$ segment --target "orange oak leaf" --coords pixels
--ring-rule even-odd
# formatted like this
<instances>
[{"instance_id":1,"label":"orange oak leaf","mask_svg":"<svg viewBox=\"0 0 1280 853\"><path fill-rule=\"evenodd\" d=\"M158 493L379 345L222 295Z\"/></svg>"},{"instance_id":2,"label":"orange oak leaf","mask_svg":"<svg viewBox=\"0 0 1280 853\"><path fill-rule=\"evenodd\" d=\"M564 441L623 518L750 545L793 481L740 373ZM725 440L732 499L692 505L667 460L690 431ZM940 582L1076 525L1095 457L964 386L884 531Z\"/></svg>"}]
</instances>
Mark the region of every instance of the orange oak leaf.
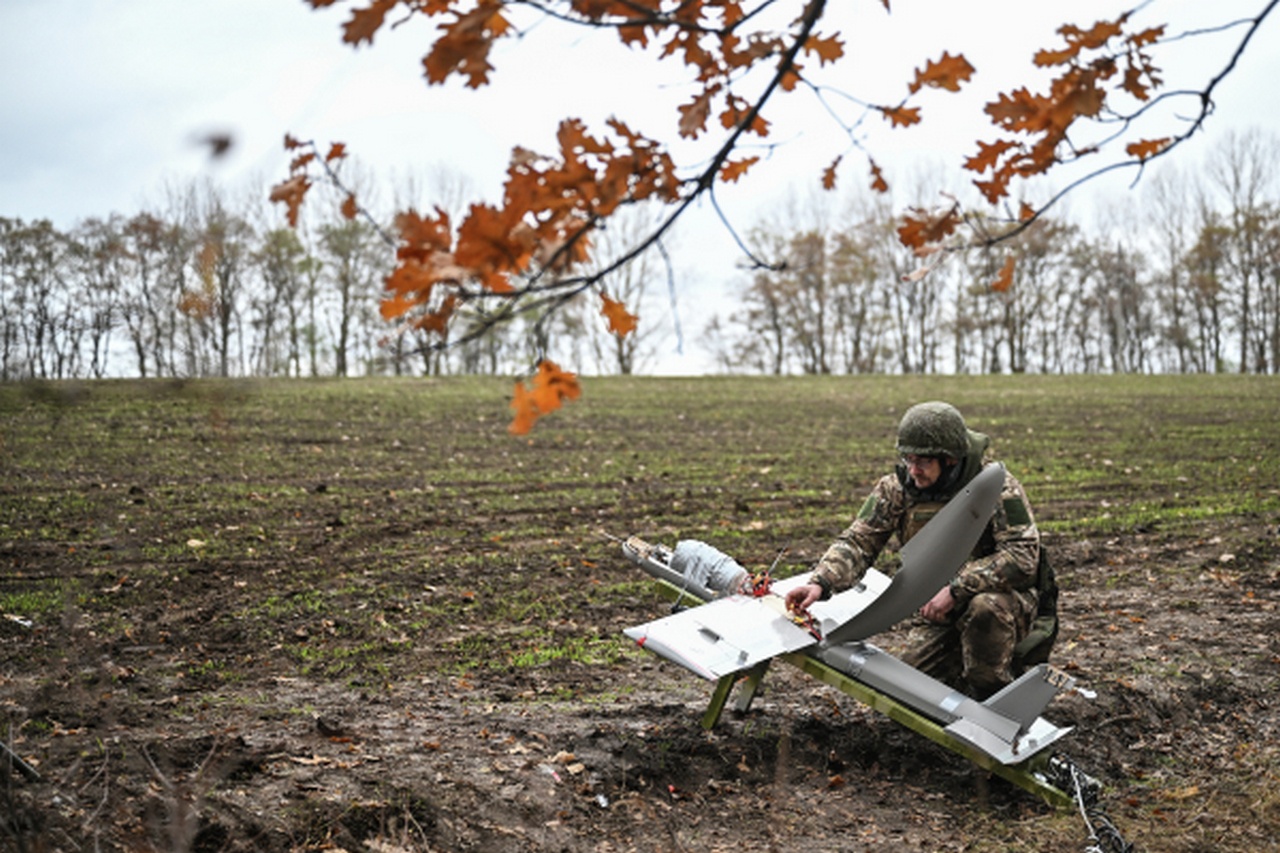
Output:
<instances>
[{"instance_id":1,"label":"orange oak leaf","mask_svg":"<svg viewBox=\"0 0 1280 853\"><path fill-rule=\"evenodd\" d=\"M538 366L538 373L534 376L532 391L539 409L544 414L558 409L564 400L574 400L580 398L581 390L576 374L562 370L556 363L544 359Z\"/></svg>"},{"instance_id":2,"label":"orange oak leaf","mask_svg":"<svg viewBox=\"0 0 1280 853\"><path fill-rule=\"evenodd\" d=\"M1018 147L1017 143L1011 140L999 140L994 143L986 143L978 140L979 153L969 158L964 162L963 167L968 170L980 173L987 170L995 168L1000 156L1009 150Z\"/></svg>"},{"instance_id":3,"label":"orange oak leaf","mask_svg":"<svg viewBox=\"0 0 1280 853\"><path fill-rule=\"evenodd\" d=\"M612 299L606 293L600 293L603 304L601 311L602 316L607 318L610 331L622 338L636 329L638 316L629 313L623 303Z\"/></svg>"},{"instance_id":4,"label":"orange oak leaf","mask_svg":"<svg viewBox=\"0 0 1280 853\"><path fill-rule=\"evenodd\" d=\"M760 158L757 156L752 156L739 160L726 162L722 167L720 171L720 180L726 183L736 183Z\"/></svg>"},{"instance_id":5,"label":"orange oak leaf","mask_svg":"<svg viewBox=\"0 0 1280 853\"><path fill-rule=\"evenodd\" d=\"M1068 73L1052 83L1050 99L1051 107L1047 114L1050 126L1046 129L1055 132L1064 130L1079 117L1095 117L1100 113L1106 100L1105 90L1100 86L1100 80L1105 76L1096 69L1082 69Z\"/></svg>"},{"instance_id":6,"label":"orange oak leaf","mask_svg":"<svg viewBox=\"0 0 1280 853\"><path fill-rule=\"evenodd\" d=\"M522 382L517 381L514 386L512 399L509 406L515 414L508 428L509 432L514 435L524 435L531 431L540 414L534 401L533 395L528 392Z\"/></svg>"},{"instance_id":7,"label":"orange oak leaf","mask_svg":"<svg viewBox=\"0 0 1280 853\"><path fill-rule=\"evenodd\" d=\"M712 56L702 42L701 33L681 28L677 28L663 48L662 53L663 57L682 55L686 65L695 68L706 68L714 65ZM681 7L686 12L685 17L696 17L700 11L701 3L694 3ZM682 17L678 12L676 18Z\"/></svg>"},{"instance_id":8,"label":"orange oak leaf","mask_svg":"<svg viewBox=\"0 0 1280 853\"><path fill-rule=\"evenodd\" d=\"M1151 66L1144 64L1140 66L1131 65L1125 70L1121 87L1142 102L1149 100L1151 87L1157 85L1162 81L1155 74L1155 69Z\"/></svg>"},{"instance_id":9,"label":"orange oak leaf","mask_svg":"<svg viewBox=\"0 0 1280 853\"><path fill-rule=\"evenodd\" d=\"M962 55L953 56L945 51L938 61L929 61L923 70L917 69L915 78L908 86L910 92L914 94L924 87L938 88L953 92L958 92L962 83L970 81L975 69Z\"/></svg>"},{"instance_id":10,"label":"orange oak leaf","mask_svg":"<svg viewBox=\"0 0 1280 853\"><path fill-rule=\"evenodd\" d=\"M906 107L901 105L897 107L875 107L891 122L891 126L910 126L921 122L920 107Z\"/></svg>"},{"instance_id":11,"label":"orange oak leaf","mask_svg":"<svg viewBox=\"0 0 1280 853\"><path fill-rule=\"evenodd\" d=\"M502 13L503 4L494 0L484 0L475 9L460 15L450 8L449 13L457 15L457 20L438 26L442 32L423 61L427 81L432 84L442 84L453 73L466 77L468 88L477 88L488 83L488 73L494 69L487 59L495 40L510 33L510 22Z\"/></svg>"},{"instance_id":12,"label":"orange oak leaf","mask_svg":"<svg viewBox=\"0 0 1280 853\"><path fill-rule=\"evenodd\" d=\"M1016 173L1008 167L999 171L991 181L974 181L974 185L982 194L990 204L996 204L1008 195L1010 182Z\"/></svg>"},{"instance_id":13,"label":"orange oak leaf","mask_svg":"<svg viewBox=\"0 0 1280 853\"><path fill-rule=\"evenodd\" d=\"M511 433L517 435L527 434L539 418L559 408L564 400L573 400L580 397L581 390L576 374L562 370L556 363L544 359L539 363L537 372L532 379L528 388L520 381L516 381L510 406L515 415L508 428Z\"/></svg>"},{"instance_id":14,"label":"orange oak leaf","mask_svg":"<svg viewBox=\"0 0 1280 853\"><path fill-rule=\"evenodd\" d=\"M1058 31L1069 44L1078 44L1087 49L1097 49L1103 47L1110 38L1117 36L1121 33L1121 27L1128 17L1127 13L1114 21L1097 21L1090 30L1083 30L1073 25L1063 25Z\"/></svg>"},{"instance_id":15,"label":"orange oak leaf","mask_svg":"<svg viewBox=\"0 0 1280 853\"><path fill-rule=\"evenodd\" d=\"M1005 130L1012 132L1026 131L1034 132L1040 129L1037 123L1047 104L1046 99L1034 95L1024 87L1011 92L1000 93L998 99L985 105L984 110L991 118L992 122Z\"/></svg>"},{"instance_id":16,"label":"orange oak leaf","mask_svg":"<svg viewBox=\"0 0 1280 853\"><path fill-rule=\"evenodd\" d=\"M340 212L343 217L348 220L352 220L356 218L359 213L359 207L354 194L349 192L340 207Z\"/></svg>"},{"instance_id":17,"label":"orange oak leaf","mask_svg":"<svg viewBox=\"0 0 1280 853\"><path fill-rule=\"evenodd\" d=\"M727 105L720 115L720 125L726 129L732 129L743 123L750 114L750 106L748 102L730 94L726 99ZM764 137L769 135L769 122L757 113L751 118L751 122L747 127L748 131L758 136Z\"/></svg>"},{"instance_id":18,"label":"orange oak leaf","mask_svg":"<svg viewBox=\"0 0 1280 853\"><path fill-rule=\"evenodd\" d=\"M1033 58L1033 63L1038 67L1047 67L1065 64L1079 56L1080 45L1070 45L1059 50L1043 49L1036 52Z\"/></svg>"},{"instance_id":19,"label":"orange oak leaf","mask_svg":"<svg viewBox=\"0 0 1280 853\"><path fill-rule=\"evenodd\" d=\"M1170 137L1165 137L1153 140L1145 140L1127 145L1125 149L1126 153L1140 161L1144 161L1165 149L1172 141Z\"/></svg>"},{"instance_id":20,"label":"orange oak leaf","mask_svg":"<svg viewBox=\"0 0 1280 853\"><path fill-rule=\"evenodd\" d=\"M1089 31L1085 31L1073 25L1065 25L1057 30L1066 43L1065 47L1056 50L1044 49L1037 51L1033 58L1033 63L1039 67L1068 64L1077 59L1084 49L1095 49L1104 45L1107 39L1119 33L1118 22L1099 22Z\"/></svg>"},{"instance_id":21,"label":"orange oak leaf","mask_svg":"<svg viewBox=\"0 0 1280 853\"><path fill-rule=\"evenodd\" d=\"M890 189L889 185L879 165L873 161L870 163L870 171L872 176L871 189L881 194L888 193Z\"/></svg>"},{"instance_id":22,"label":"orange oak leaf","mask_svg":"<svg viewBox=\"0 0 1280 853\"><path fill-rule=\"evenodd\" d=\"M346 147L344 143L338 142L332 143L329 151L325 158L325 162L331 162L336 159L340 159L346 157Z\"/></svg>"},{"instance_id":23,"label":"orange oak leaf","mask_svg":"<svg viewBox=\"0 0 1280 853\"><path fill-rule=\"evenodd\" d=\"M992 291L1002 293L1007 292L1011 287L1013 283L1013 278L1016 265L1015 256L1009 255L1006 259L996 279L992 282L991 287Z\"/></svg>"},{"instance_id":24,"label":"orange oak leaf","mask_svg":"<svg viewBox=\"0 0 1280 853\"><path fill-rule=\"evenodd\" d=\"M444 300L440 308L420 318L415 324L420 329L427 332L434 332L442 338L446 338L448 324L456 307L458 299L456 294L450 293Z\"/></svg>"},{"instance_id":25,"label":"orange oak leaf","mask_svg":"<svg viewBox=\"0 0 1280 853\"><path fill-rule=\"evenodd\" d=\"M961 222L961 217L958 207L954 206L945 212L935 215L914 208L914 212L919 216L907 214L904 218L904 222L897 230L900 242L906 247L921 248L927 245L940 242L955 231Z\"/></svg>"},{"instance_id":26,"label":"orange oak leaf","mask_svg":"<svg viewBox=\"0 0 1280 853\"><path fill-rule=\"evenodd\" d=\"M843 155L839 155L823 170L821 183L824 190L834 190L836 186L837 174L837 169L843 158Z\"/></svg>"},{"instance_id":27,"label":"orange oak leaf","mask_svg":"<svg viewBox=\"0 0 1280 853\"><path fill-rule=\"evenodd\" d=\"M397 4L398 0L374 0L368 8L353 10L351 19L344 25L344 32L343 41L357 46L362 42L368 42L371 46L375 32L383 25L386 14Z\"/></svg>"},{"instance_id":28,"label":"orange oak leaf","mask_svg":"<svg viewBox=\"0 0 1280 853\"><path fill-rule=\"evenodd\" d=\"M679 130L680 136L687 138L696 138L706 129L707 121L710 113L711 99L715 92L715 86L695 96L691 102L677 107L680 114Z\"/></svg>"},{"instance_id":29,"label":"orange oak leaf","mask_svg":"<svg viewBox=\"0 0 1280 853\"><path fill-rule=\"evenodd\" d=\"M517 228L518 222L510 211L498 209L487 204L473 204L467 217L460 226L454 256L458 264L473 271L487 289L497 292L510 292L508 273L525 271L531 258L536 240L528 228Z\"/></svg>"},{"instance_id":30,"label":"orange oak leaf","mask_svg":"<svg viewBox=\"0 0 1280 853\"><path fill-rule=\"evenodd\" d=\"M452 244L450 216L445 212L436 207L436 215L432 217L424 217L411 209L397 215L394 222L396 228L399 233L400 242L397 252L397 257L402 260L411 258L424 259L436 253L449 250Z\"/></svg>"},{"instance_id":31,"label":"orange oak leaf","mask_svg":"<svg viewBox=\"0 0 1280 853\"><path fill-rule=\"evenodd\" d=\"M805 52L816 54L819 58L821 66L838 61L844 54L844 47L838 35L826 37L822 37L815 35L810 35L804 46Z\"/></svg>"},{"instance_id":32,"label":"orange oak leaf","mask_svg":"<svg viewBox=\"0 0 1280 853\"><path fill-rule=\"evenodd\" d=\"M305 174L297 174L275 185L270 192L269 200L276 203L282 203L286 205L286 217L291 227L297 227L300 210L304 197L311 184Z\"/></svg>"},{"instance_id":33,"label":"orange oak leaf","mask_svg":"<svg viewBox=\"0 0 1280 853\"><path fill-rule=\"evenodd\" d=\"M390 321L402 317L420 304L418 299L398 294L382 299L379 304L379 311L384 320Z\"/></svg>"},{"instance_id":34,"label":"orange oak leaf","mask_svg":"<svg viewBox=\"0 0 1280 853\"><path fill-rule=\"evenodd\" d=\"M1164 34L1166 28L1163 24L1129 35L1126 40L1129 44L1136 48L1146 47L1157 43Z\"/></svg>"}]
</instances>

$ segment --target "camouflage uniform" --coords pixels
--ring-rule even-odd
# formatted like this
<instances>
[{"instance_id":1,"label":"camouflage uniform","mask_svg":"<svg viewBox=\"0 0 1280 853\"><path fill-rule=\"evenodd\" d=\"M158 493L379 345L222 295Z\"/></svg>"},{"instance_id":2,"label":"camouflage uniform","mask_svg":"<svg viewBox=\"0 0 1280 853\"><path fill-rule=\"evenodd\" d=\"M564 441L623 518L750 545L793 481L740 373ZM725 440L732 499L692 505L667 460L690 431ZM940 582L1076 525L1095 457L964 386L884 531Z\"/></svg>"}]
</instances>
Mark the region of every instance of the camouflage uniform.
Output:
<instances>
[{"instance_id":1,"label":"camouflage uniform","mask_svg":"<svg viewBox=\"0 0 1280 853\"><path fill-rule=\"evenodd\" d=\"M918 617L909 637L909 651L902 657L906 662L952 686L983 699L1013 680L1013 649L1027 633L1037 608L1036 576L1040 552L1039 535L1021 483L1006 472L1000 503L969 558L949 585L956 604L944 623L933 623ZM895 533L902 546L988 463L983 457L990 440L980 433L968 431L969 450L949 483L922 491L916 488L903 465L877 483L850 526L835 540L818 563L810 579L823 587L824 596L856 585Z\"/></svg>"}]
</instances>

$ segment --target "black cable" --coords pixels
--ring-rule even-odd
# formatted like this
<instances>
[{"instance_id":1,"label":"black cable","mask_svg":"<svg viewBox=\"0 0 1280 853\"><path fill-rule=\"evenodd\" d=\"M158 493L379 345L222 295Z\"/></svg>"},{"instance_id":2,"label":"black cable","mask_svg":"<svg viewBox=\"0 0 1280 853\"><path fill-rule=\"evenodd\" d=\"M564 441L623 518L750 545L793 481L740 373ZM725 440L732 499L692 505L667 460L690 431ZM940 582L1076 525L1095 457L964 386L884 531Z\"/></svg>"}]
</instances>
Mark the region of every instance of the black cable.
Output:
<instances>
[{"instance_id":1,"label":"black cable","mask_svg":"<svg viewBox=\"0 0 1280 853\"><path fill-rule=\"evenodd\" d=\"M1068 757L1056 754L1049 760L1048 771L1051 782L1062 791L1070 793L1076 802L1089 833L1089 845L1084 853L1134 853L1133 845L1125 841L1122 834L1106 813L1099 801L1102 784L1085 773Z\"/></svg>"}]
</instances>

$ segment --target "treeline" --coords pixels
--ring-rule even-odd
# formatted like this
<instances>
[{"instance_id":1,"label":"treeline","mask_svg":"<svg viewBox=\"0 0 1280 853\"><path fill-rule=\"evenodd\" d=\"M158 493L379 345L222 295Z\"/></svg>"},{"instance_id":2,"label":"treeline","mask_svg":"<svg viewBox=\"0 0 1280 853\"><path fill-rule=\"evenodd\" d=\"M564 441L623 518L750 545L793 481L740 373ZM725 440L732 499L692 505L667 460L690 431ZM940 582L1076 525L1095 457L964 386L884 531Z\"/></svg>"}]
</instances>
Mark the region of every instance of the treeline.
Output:
<instances>
[{"instance_id":1,"label":"treeline","mask_svg":"<svg viewBox=\"0 0 1280 853\"><path fill-rule=\"evenodd\" d=\"M1064 217L1037 220L1020 235L987 251L916 257L896 241L889 206L872 202L835 215L824 204L794 205L753 230L750 242L758 256L783 260L781 264L755 272L743 285L740 306L705 329L722 369L768 373L883 373L1280 372L1280 207L1275 192L1276 139L1254 132L1232 136L1210 154L1203 169L1191 176L1164 169L1124 196L1123 206L1095 212L1096 225L1088 230ZM1010 254L1016 259L1016 274L1007 290L992 288Z\"/></svg>"},{"instance_id":2,"label":"treeline","mask_svg":"<svg viewBox=\"0 0 1280 853\"><path fill-rule=\"evenodd\" d=\"M160 211L86 219L65 232L47 222L0 218L0 380L135 377L332 376L526 372L557 338L571 340L576 365L602 372L631 372L651 357L652 333L615 340L584 305L569 305L548 323L514 309L511 320L476 333L484 318L465 314L448 332L468 341L454 345L434 334L399 329L379 315L383 283L395 260L387 226L341 216L337 205L314 204L308 213L329 218L297 229L286 227L262 192L234 205L217 187L194 185L172 195ZM652 271L643 258L609 279L616 298L642 303Z\"/></svg>"},{"instance_id":3,"label":"treeline","mask_svg":"<svg viewBox=\"0 0 1280 853\"><path fill-rule=\"evenodd\" d=\"M365 222L340 220L308 230L256 226L244 211L233 211L217 191L193 189L164 213L150 212L85 220L66 232L45 221L0 220L0 379L60 378L347 375L375 370L386 360L375 342L388 331L377 315L376 297L390 252Z\"/></svg>"},{"instance_id":4,"label":"treeline","mask_svg":"<svg viewBox=\"0 0 1280 853\"><path fill-rule=\"evenodd\" d=\"M773 262L738 281L726 311L711 317L698 341L722 372L796 373L1103 372L1280 372L1280 206L1274 192L1275 139L1250 133L1228 138L1191 177L1163 169L1087 229L1063 216L1035 221L1019 236L988 251L915 256L897 242L892 204L858 195L845 210L833 214L831 200L790 203L753 227L746 240L755 256ZM642 373L675 327L672 268L646 252L605 282L610 295L642 314L641 332L620 340L608 333L589 294L559 309L550 320L517 310L492 328L478 312L461 315L449 330L454 342L404 333L382 319L377 304L395 253L382 226L341 217L336 204L308 208L320 221L288 229L260 192L235 206L217 189L192 187L171 197L163 210L85 220L64 232L48 222L0 218L0 380L135 377L523 374L545 353L578 372ZM646 232L641 212L601 233L598 248L604 256L623 250ZM1016 258L1016 273L1008 289L991 288L1009 254ZM689 285L700 296L713 282Z\"/></svg>"}]
</instances>

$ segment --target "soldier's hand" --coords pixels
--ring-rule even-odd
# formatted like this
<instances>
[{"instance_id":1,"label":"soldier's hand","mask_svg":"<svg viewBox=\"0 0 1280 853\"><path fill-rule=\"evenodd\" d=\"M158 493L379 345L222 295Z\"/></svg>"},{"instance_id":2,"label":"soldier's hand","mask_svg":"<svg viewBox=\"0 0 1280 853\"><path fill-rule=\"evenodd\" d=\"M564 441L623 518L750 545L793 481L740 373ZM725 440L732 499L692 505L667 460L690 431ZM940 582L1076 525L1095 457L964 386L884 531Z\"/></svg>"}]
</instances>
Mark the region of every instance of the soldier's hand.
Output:
<instances>
[{"instance_id":1,"label":"soldier's hand","mask_svg":"<svg viewBox=\"0 0 1280 853\"><path fill-rule=\"evenodd\" d=\"M820 600L822 593L822 587L815 583L810 583L791 589L787 594L785 600L787 609L792 612L801 613L807 612L809 606Z\"/></svg>"},{"instance_id":2,"label":"soldier's hand","mask_svg":"<svg viewBox=\"0 0 1280 853\"><path fill-rule=\"evenodd\" d=\"M947 616L955 606L955 600L951 593L950 586L944 586L934 597L921 608L920 613L926 620L937 623L945 622Z\"/></svg>"}]
</instances>

